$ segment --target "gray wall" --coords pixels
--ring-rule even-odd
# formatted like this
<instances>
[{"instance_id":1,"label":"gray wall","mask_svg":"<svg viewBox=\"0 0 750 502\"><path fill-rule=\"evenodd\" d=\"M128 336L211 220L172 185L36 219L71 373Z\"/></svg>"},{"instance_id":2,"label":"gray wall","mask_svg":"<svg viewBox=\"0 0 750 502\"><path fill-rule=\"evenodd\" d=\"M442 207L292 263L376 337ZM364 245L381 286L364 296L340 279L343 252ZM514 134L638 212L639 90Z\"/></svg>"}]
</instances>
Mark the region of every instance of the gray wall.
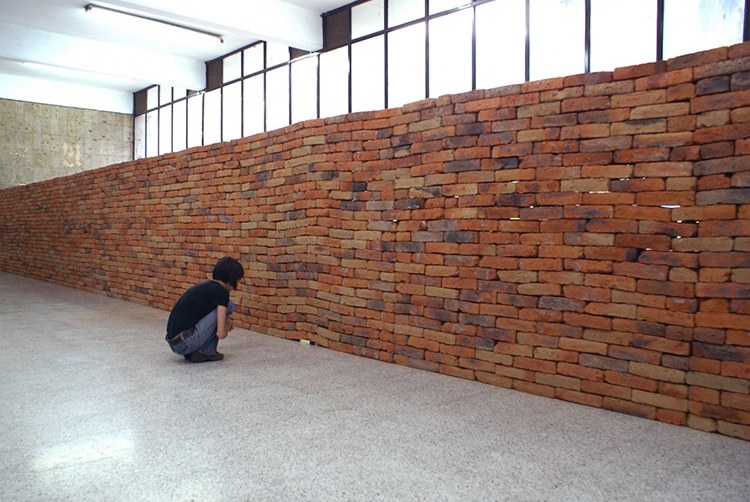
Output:
<instances>
[{"instance_id":1,"label":"gray wall","mask_svg":"<svg viewBox=\"0 0 750 502\"><path fill-rule=\"evenodd\" d=\"M133 126L132 115L0 99L0 189L40 181L130 160L133 156Z\"/></svg>"}]
</instances>

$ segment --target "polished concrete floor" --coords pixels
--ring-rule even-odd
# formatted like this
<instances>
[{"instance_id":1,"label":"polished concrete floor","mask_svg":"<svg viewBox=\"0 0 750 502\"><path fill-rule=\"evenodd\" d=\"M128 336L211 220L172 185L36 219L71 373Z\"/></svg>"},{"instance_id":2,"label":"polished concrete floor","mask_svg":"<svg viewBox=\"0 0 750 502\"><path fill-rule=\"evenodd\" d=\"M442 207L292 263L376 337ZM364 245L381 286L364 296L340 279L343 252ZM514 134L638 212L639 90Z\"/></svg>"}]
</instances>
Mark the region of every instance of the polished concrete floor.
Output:
<instances>
[{"instance_id":1,"label":"polished concrete floor","mask_svg":"<svg viewBox=\"0 0 750 502\"><path fill-rule=\"evenodd\" d=\"M0 386L0 501L290 501L299 500L322 501L559 501L745 501L750 500L750 442L668 425L326 350L237 329L219 347L227 357L219 363L191 364L170 352L163 339L167 312L0 272L0 312L2 359Z\"/></svg>"}]
</instances>

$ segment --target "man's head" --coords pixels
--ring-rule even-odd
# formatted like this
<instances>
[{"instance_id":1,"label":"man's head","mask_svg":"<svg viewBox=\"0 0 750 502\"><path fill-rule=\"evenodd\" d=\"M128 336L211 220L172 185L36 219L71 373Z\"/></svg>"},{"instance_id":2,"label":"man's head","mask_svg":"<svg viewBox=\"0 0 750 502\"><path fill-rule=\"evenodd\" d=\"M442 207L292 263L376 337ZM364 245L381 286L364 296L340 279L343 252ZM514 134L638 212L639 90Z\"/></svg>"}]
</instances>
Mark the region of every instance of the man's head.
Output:
<instances>
[{"instance_id":1,"label":"man's head","mask_svg":"<svg viewBox=\"0 0 750 502\"><path fill-rule=\"evenodd\" d=\"M237 290L237 283L244 275L244 270L239 261L231 257L223 257L216 264L213 271L213 279L220 281L232 286L233 289Z\"/></svg>"}]
</instances>

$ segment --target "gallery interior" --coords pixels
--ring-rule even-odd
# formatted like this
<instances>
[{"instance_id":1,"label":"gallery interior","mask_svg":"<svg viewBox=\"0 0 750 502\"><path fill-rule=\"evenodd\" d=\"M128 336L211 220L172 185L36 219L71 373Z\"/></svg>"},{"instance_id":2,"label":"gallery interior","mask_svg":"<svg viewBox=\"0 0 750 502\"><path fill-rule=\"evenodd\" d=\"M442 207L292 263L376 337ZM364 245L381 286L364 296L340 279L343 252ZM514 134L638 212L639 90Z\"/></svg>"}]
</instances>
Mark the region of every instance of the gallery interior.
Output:
<instances>
[{"instance_id":1,"label":"gallery interior","mask_svg":"<svg viewBox=\"0 0 750 502\"><path fill-rule=\"evenodd\" d=\"M750 488L745 460L750 452L750 4L744 0L356 0L216 0L210 12L202 2L1 0L0 21L0 307L7 358L0 423L8 433L0 476L0 498L13 500L744 500ZM246 273L233 295L235 330L221 345L224 361L194 365L171 353L163 337L168 314L184 290L209 278L214 263L225 255L239 259Z\"/></svg>"}]
</instances>

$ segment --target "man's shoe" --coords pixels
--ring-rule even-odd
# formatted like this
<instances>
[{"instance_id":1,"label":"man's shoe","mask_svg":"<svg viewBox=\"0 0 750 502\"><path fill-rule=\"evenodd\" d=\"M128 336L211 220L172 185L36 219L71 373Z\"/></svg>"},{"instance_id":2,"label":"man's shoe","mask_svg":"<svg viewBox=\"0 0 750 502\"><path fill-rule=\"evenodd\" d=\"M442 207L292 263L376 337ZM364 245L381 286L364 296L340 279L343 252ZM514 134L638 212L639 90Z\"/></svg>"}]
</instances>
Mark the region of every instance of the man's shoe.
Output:
<instances>
[{"instance_id":1,"label":"man's shoe","mask_svg":"<svg viewBox=\"0 0 750 502\"><path fill-rule=\"evenodd\" d=\"M223 359L224 355L218 352L210 355L199 352L193 352L184 356L186 360L194 363L207 362L218 361Z\"/></svg>"}]
</instances>

